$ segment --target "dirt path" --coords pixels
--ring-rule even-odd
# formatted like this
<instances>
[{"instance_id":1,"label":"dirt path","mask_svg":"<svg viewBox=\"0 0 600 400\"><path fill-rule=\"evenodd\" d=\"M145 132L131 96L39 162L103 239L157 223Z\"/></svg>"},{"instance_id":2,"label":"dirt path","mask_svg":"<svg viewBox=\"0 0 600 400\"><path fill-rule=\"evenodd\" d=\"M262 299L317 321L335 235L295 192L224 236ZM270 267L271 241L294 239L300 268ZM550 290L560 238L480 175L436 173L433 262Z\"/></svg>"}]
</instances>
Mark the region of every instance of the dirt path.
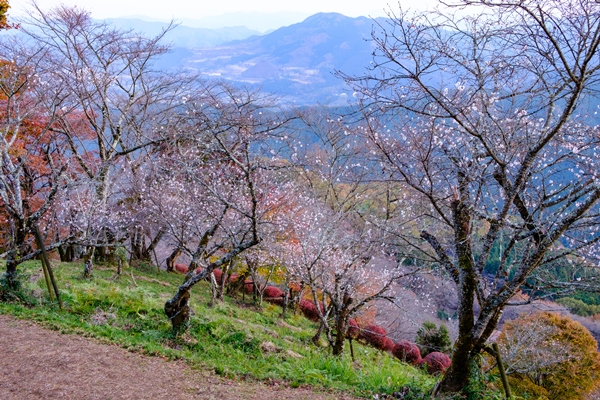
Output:
<instances>
[{"instance_id":1,"label":"dirt path","mask_svg":"<svg viewBox=\"0 0 600 400\"><path fill-rule=\"evenodd\" d=\"M262 384L228 381L208 372L192 370L184 362L174 362L132 353L113 345L102 344L90 339L72 335L64 335L6 315L0 315L0 400L50 399L167 399L272 400L305 399L315 400L351 398L337 395L317 393L310 390L268 386Z\"/></svg>"}]
</instances>

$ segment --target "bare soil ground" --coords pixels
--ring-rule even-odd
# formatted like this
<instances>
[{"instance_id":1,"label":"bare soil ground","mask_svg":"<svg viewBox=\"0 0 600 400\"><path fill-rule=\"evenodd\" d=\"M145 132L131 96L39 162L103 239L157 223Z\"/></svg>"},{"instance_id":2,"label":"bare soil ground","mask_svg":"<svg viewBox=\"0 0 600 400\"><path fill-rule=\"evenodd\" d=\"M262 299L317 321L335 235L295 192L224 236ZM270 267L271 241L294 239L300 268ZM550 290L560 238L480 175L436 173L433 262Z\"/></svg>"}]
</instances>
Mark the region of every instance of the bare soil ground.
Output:
<instances>
[{"instance_id":1,"label":"bare soil ground","mask_svg":"<svg viewBox=\"0 0 600 400\"><path fill-rule=\"evenodd\" d=\"M283 385L271 386L254 382L243 382L226 380L208 371L193 370L183 362L167 361L130 352L117 346L99 343L95 340L74 335L61 334L41 327L33 323L0 314L0 400L52 399L162 399L277 400L300 399L320 400L331 399L351 399L352 397L333 393L320 393L304 388L290 388Z\"/></svg>"}]
</instances>

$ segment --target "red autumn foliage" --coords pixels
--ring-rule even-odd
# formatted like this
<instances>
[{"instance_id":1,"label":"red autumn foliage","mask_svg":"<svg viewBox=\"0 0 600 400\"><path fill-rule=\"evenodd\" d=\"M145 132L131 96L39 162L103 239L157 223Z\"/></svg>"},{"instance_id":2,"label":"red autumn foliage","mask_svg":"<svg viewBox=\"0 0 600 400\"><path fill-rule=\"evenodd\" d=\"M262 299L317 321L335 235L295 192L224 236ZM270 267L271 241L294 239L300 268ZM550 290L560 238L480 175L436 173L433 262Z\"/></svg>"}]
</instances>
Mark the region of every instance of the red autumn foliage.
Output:
<instances>
[{"instance_id":1,"label":"red autumn foliage","mask_svg":"<svg viewBox=\"0 0 600 400\"><path fill-rule=\"evenodd\" d=\"M303 312L304 316L310 320L315 321L319 321L319 316L318 311L313 301L302 299L299 304L300 310Z\"/></svg>"},{"instance_id":2,"label":"red autumn foliage","mask_svg":"<svg viewBox=\"0 0 600 400\"><path fill-rule=\"evenodd\" d=\"M388 337L384 337L383 340L383 350L387 352L392 352L395 346L395 344L392 339L391 339Z\"/></svg>"},{"instance_id":3,"label":"red autumn foliage","mask_svg":"<svg viewBox=\"0 0 600 400\"><path fill-rule=\"evenodd\" d=\"M175 264L174 266L174 270L179 273L186 274L188 271L188 267L184 264Z\"/></svg>"},{"instance_id":4,"label":"red autumn foliage","mask_svg":"<svg viewBox=\"0 0 600 400\"><path fill-rule=\"evenodd\" d=\"M254 288L253 281L248 279L244 281L244 291L249 294L250 294L253 292Z\"/></svg>"},{"instance_id":5,"label":"red autumn foliage","mask_svg":"<svg viewBox=\"0 0 600 400\"><path fill-rule=\"evenodd\" d=\"M423 363L426 364L427 370L430 374L444 373L448 369L451 364L451 360L448 355L440 352L431 352L423 359Z\"/></svg>"},{"instance_id":6,"label":"red autumn foliage","mask_svg":"<svg viewBox=\"0 0 600 400\"><path fill-rule=\"evenodd\" d=\"M360 328L358 323L355 319L351 318L348 321L348 327L347 331L346 336L353 339L357 339L359 336L360 332Z\"/></svg>"},{"instance_id":7,"label":"red autumn foliage","mask_svg":"<svg viewBox=\"0 0 600 400\"><path fill-rule=\"evenodd\" d=\"M217 284L221 284L222 276L223 274L221 270L219 269L214 269L213 272L214 277L215 275L215 279L217 283Z\"/></svg>"},{"instance_id":8,"label":"red autumn foliage","mask_svg":"<svg viewBox=\"0 0 600 400\"><path fill-rule=\"evenodd\" d=\"M376 325L369 325L363 329L361 329L359 337L364 340L369 344L376 348L383 350L384 348L384 339L386 336L386 331L383 327Z\"/></svg>"},{"instance_id":9,"label":"red autumn foliage","mask_svg":"<svg viewBox=\"0 0 600 400\"><path fill-rule=\"evenodd\" d=\"M400 340L394 347L392 351L393 355L397 358L408 363L415 365L419 365L422 361L420 351L417 345L406 340Z\"/></svg>"},{"instance_id":10,"label":"red autumn foliage","mask_svg":"<svg viewBox=\"0 0 600 400\"><path fill-rule=\"evenodd\" d=\"M275 304L281 305L282 306L284 302L283 298L284 294L280 289L274 286L267 286L264 291L263 294L265 301Z\"/></svg>"},{"instance_id":11,"label":"red autumn foliage","mask_svg":"<svg viewBox=\"0 0 600 400\"><path fill-rule=\"evenodd\" d=\"M264 290L263 294L265 298L278 298L283 297L284 293L278 288L274 286L267 286Z\"/></svg>"}]
</instances>

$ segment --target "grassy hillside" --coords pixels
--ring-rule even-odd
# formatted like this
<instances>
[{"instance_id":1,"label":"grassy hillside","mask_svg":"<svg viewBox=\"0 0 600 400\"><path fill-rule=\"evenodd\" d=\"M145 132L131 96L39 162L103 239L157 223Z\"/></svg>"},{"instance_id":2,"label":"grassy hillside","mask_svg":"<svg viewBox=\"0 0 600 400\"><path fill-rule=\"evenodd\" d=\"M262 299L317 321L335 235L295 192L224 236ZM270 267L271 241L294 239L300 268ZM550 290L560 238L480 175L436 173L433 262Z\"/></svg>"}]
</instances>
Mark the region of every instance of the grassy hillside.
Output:
<instances>
[{"instance_id":1,"label":"grassy hillside","mask_svg":"<svg viewBox=\"0 0 600 400\"><path fill-rule=\"evenodd\" d=\"M39 262L30 262L22 267L24 286L22 292L25 301L0 302L0 312L39 322L53 329L92 337L117 344L130 350L171 359L184 359L193 367L212 369L218 374L235 379L270 380L296 386L311 386L317 388L339 390L370 398L375 393L394 393L408 386L412 398L419 398L429 392L435 383L435 378L384 353L355 343L356 362L352 362L349 351L340 359L330 356L326 347L316 347L310 340L317 326L300 315L290 315L285 321L280 317L281 309L274 305L266 305L262 311L250 305L250 299L229 298L211 308L206 306L210 297L209 283L201 283L194 288L192 299L194 313L188 330L183 336L175 337L163 312L164 303L174 292L183 277L150 268L125 268L122 275L115 279L115 268L95 267L93 279L81 279L83 268L81 264L55 264L55 272L65 307L61 312L56 304L50 303Z\"/></svg>"}]
</instances>

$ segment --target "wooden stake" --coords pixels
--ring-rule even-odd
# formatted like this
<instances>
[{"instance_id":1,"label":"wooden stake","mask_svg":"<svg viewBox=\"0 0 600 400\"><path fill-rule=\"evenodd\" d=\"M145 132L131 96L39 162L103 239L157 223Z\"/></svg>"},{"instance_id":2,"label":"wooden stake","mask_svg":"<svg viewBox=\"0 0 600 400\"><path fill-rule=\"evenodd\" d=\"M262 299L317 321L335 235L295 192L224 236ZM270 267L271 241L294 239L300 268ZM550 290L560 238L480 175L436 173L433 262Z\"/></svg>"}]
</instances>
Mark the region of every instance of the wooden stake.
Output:
<instances>
[{"instance_id":1,"label":"wooden stake","mask_svg":"<svg viewBox=\"0 0 600 400\"><path fill-rule=\"evenodd\" d=\"M46 263L45 264L45 259L40 254L40 259L48 291L51 302L54 302L54 295L53 290L51 286L51 283ZM38 244L38 248L41 248L39 247L39 242ZM37 242L37 237L36 240Z\"/></svg>"},{"instance_id":2,"label":"wooden stake","mask_svg":"<svg viewBox=\"0 0 600 400\"><path fill-rule=\"evenodd\" d=\"M39 250L40 248L42 259L42 265L45 271L49 276L55 294L59 304L59 308L62 310L63 306L59 291L57 285L45 248L45 246L38 228L36 224L33 227L33 231ZM52 294L50 296L53 302Z\"/></svg>"},{"instance_id":3,"label":"wooden stake","mask_svg":"<svg viewBox=\"0 0 600 400\"><path fill-rule=\"evenodd\" d=\"M502 362L499 350L497 343L493 343L492 346L495 353L496 358L503 386L504 386L506 398L509 399L512 397L510 388L508 382L504 367Z\"/></svg>"}]
</instances>

